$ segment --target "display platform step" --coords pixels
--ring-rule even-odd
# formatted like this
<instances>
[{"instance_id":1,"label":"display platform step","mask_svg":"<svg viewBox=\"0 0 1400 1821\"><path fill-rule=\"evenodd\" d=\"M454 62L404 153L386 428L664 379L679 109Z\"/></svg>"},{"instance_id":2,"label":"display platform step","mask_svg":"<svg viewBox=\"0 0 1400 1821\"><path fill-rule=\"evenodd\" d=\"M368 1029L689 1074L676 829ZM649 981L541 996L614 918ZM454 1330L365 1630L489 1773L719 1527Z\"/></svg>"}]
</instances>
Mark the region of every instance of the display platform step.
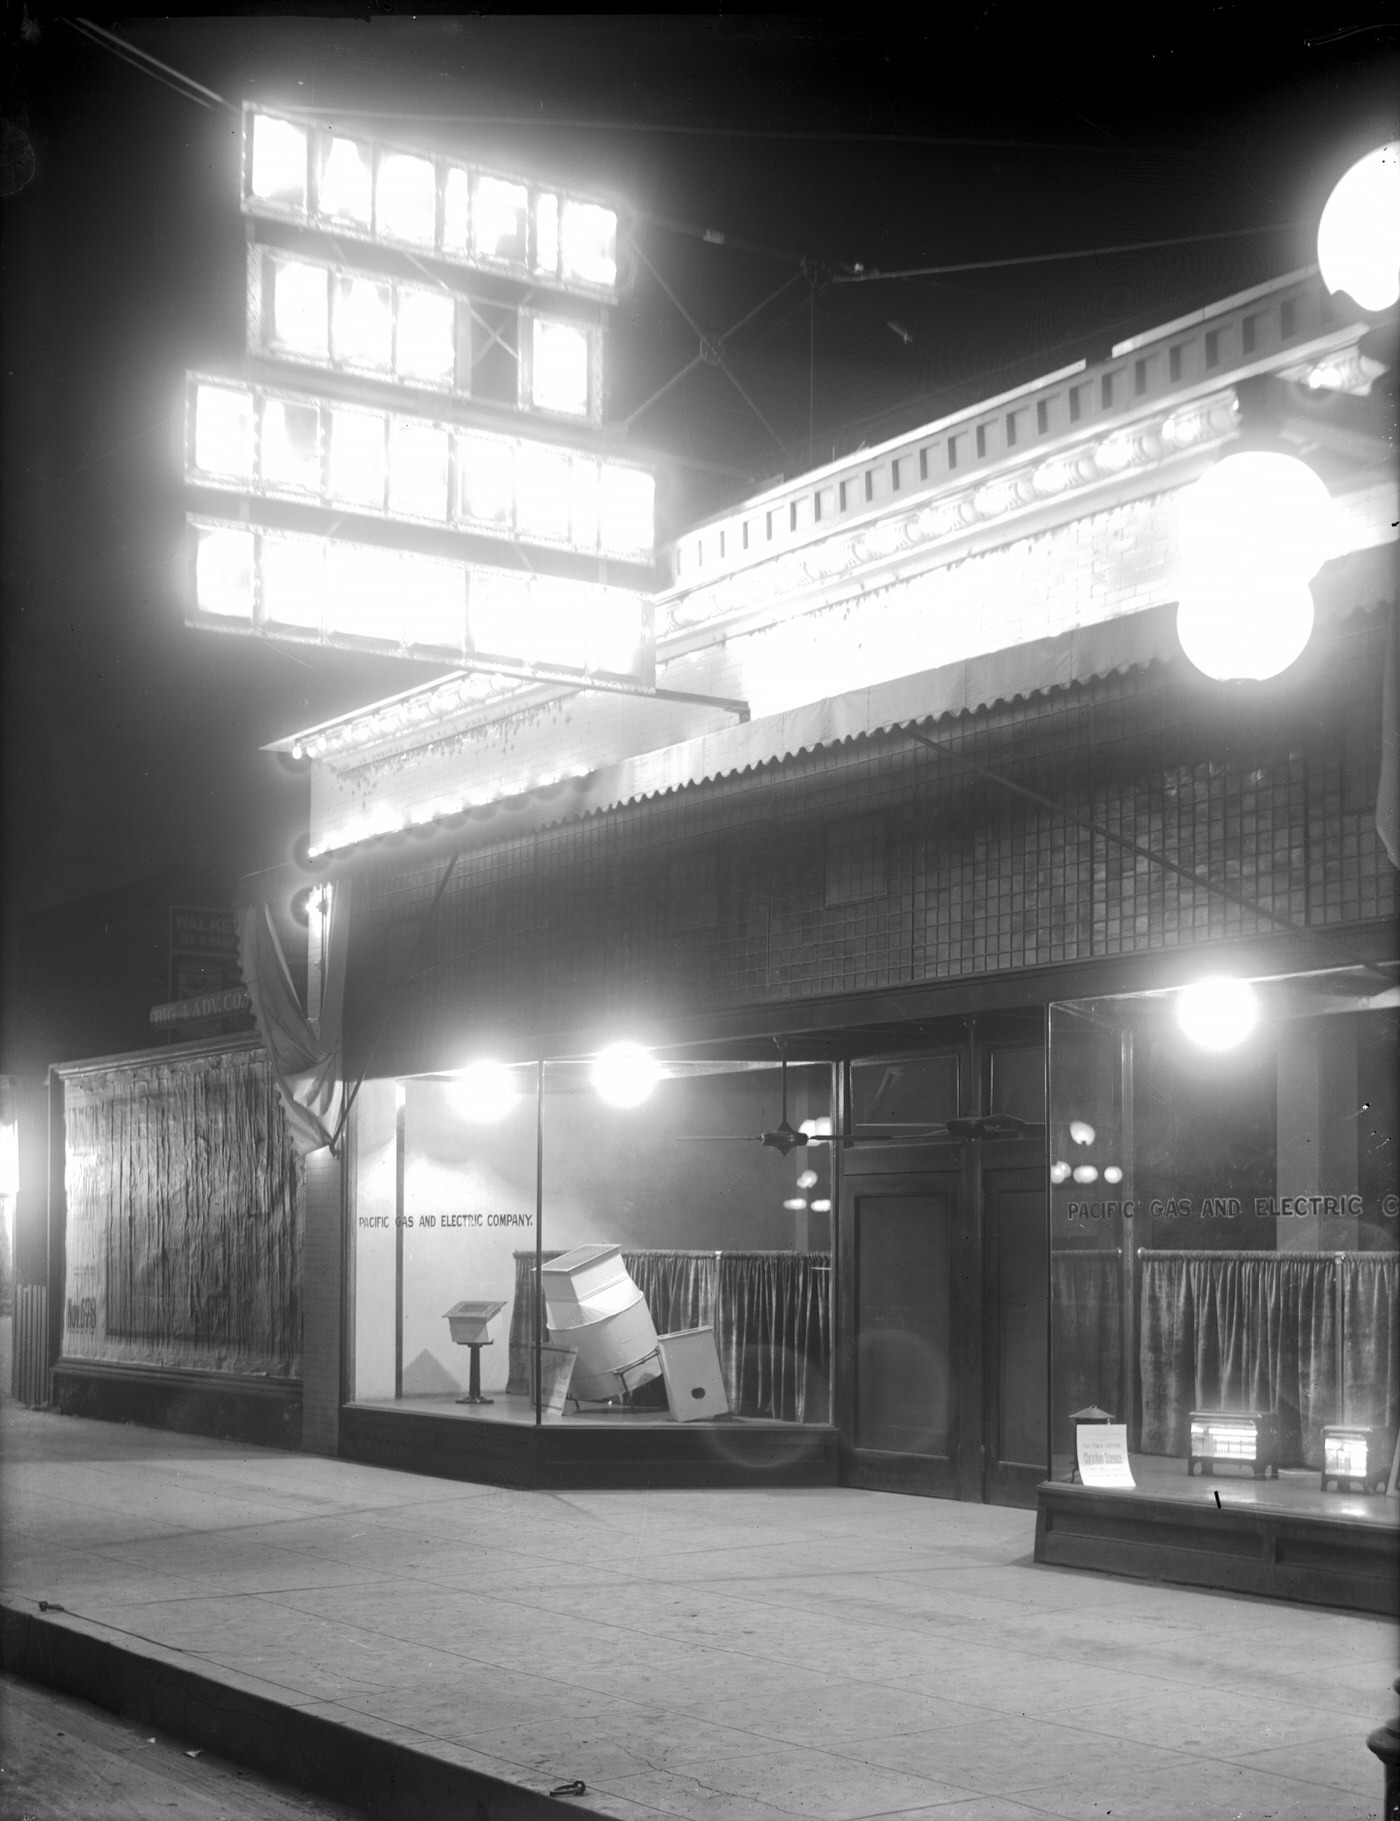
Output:
<instances>
[{"instance_id":1,"label":"display platform step","mask_svg":"<svg viewBox=\"0 0 1400 1821\"><path fill-rule=\"evenodd\" d=\"M836 1430L825 1426L750 1420L686 1423L591 1420L586 1416L534 1425L474 1418L456 1407L451 1415L354 1404L340 1411L340 1457L371 1465L528 1490L641 1490L654 1488L819 1487L838 1485Z\"/></svg>"},{"instance_id":2,"label":"display platform step","mask_svg":"<svg viewBox=\"0 0 1400 1821\"><path fill-rule=\"evenodd\" d=\"M300 1450L302 1439L302 1381L278 1380L240 1375L61 1359L51 1370L51 1403L65 1415L142 1425L290 1450Z\"/></svg>"},{"instance_id":3,"label":"display platform step","mask_svg":"<svg viewBox=\"0 0 1400 1821\"><path fill-rule=\"evenodd\" d=\"M1192 1497L1166 1496L1147 1490L1107 1490L1049 1480L1038 1487L1035 1558L1040 1563L1400 1617L1400 1518L1394 1500L1380 1500L1374 1515L1340 1510L1334 1516L1231 1495L1235 1485L1223 1479L1195 1481Z\"/></svg>"}]
</instances>

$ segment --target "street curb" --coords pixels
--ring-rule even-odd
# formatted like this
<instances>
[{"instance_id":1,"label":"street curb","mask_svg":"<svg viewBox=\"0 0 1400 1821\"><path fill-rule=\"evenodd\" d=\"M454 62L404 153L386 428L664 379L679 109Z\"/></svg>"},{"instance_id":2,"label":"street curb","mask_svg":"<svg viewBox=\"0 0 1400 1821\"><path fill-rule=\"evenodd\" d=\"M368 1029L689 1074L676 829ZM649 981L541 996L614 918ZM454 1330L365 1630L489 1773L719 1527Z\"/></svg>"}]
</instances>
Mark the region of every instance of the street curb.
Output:
<instances>
[{"instance_id":1,"label":"street curb","mask_svg":"<svg viewBox=\"0 0 1400 1821\"><path fill-rule=\"evenodd\" d=\"M590 1802L566 1801L373 1735L239 1686L174 1660L171 1652L105 1636L81 1620L31 1611L0 1601L0 1669L164 1731L277 1780L366 1811L380 1821L553 1821L607 1813Z\"/></svg>"}]
</instances>

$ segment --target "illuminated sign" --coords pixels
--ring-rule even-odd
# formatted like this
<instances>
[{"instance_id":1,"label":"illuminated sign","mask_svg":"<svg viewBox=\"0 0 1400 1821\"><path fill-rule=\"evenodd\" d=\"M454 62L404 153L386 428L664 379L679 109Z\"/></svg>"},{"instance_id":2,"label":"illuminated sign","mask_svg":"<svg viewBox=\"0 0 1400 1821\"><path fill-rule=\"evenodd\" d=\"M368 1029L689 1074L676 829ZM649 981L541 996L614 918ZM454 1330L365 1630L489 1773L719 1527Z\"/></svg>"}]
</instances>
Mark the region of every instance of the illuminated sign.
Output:
<instances>
[{"instance_id":1,"label":"illuminated sign","mask_svg":"<svg viewBox=\"0 0 1400 1821\"><path fill-rule=\"evenodd\" d=\"M456 265L498 273L521 282L611 300L617 291L617 211L602 201L554 186L541 185L448 156L383 143L362 134L244 104L243 121L242 207L250 215L291 222L317 231L426 255Z\"/></svg>"},{"instance_id":2,"label":"illuminated sign","mask_svg":"<svg viewBox=\"0 0 1400 1821\"><path fill-rule=\"evenodd\" d=\"M377 545L193 517L193 626L527 675L536 669L574 673L580 681L595 673L649 683L654 661L649 601L638 592L601 583L489 567Z\"/></svg>"},{"instance_id":3,"label":"illuminated sign","mask_svg":"<svg viewBox=\"0 0 1400 1821\"><path fill-rule=\"evenodd\" d=\"M581 422L596 423L602 416L602 339L599 325L532 305L491 303L430 283L355 270L337 260L255 244L248 248L247 343L253 353L321 369Z\"/></svg>"},{"instance_id":4,"label":"illuminated sign","mask_svg":"<svg viewBox=\"0 0 1400 1821\"><path fill-rule=\"evenodd\" d=\"M195 485L553 547L581 554L650 565L654 547L654 478L646 469L553 444L272 386L189 375L186 396L186 479Z\"/></svg>"}]
</instances>

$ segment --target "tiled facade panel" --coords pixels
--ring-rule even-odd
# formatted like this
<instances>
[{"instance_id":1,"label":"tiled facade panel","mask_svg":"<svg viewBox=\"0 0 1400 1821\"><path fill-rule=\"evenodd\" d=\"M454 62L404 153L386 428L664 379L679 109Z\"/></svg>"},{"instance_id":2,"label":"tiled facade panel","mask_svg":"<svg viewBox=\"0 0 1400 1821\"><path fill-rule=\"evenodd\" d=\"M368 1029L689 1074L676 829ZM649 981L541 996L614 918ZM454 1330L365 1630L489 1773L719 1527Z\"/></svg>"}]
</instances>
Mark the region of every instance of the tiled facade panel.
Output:
<instances>
[{"instance_id":1,"label":"tiled facade panel","mask_svg":"<svg viewBox=\"0 0 1400 1821\"><path fill-rule=\"evenodd\" d=\"M859 741L462 856L397 1006L380 1064L408 1067L468 1032L602 1025L614 1019L842 994L1121 955L1268 932L1268 920L1079 825L1093 824L1301 925L1345 925L1395 914L1397 880L1375 832L1383 626L1373 621L1344 640L1323 691L1249 711L1249 702L1156 668L935 725L936 754L903 733ZM361 888L352 962L352 1019L378 1021L381 988L400 979L445 862L383 869ZM863 817L883 822L884 875L841 872L834 902L828 830ZM672 893L687 873L709 881L703 917ZM960 760L1018 785L1020 795ZM862 875L884 888L860 897Z\"/></svg>"}]
</instances>

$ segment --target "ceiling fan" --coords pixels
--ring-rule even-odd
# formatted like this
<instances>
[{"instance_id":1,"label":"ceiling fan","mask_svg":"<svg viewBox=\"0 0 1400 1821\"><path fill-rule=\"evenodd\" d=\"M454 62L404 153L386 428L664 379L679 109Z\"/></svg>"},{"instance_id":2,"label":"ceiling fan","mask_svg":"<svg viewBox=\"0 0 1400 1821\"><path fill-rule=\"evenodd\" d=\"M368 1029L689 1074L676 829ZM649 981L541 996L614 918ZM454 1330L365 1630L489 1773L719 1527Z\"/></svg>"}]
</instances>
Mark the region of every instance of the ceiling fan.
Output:
<instances>
[{"instance_id":1,"label":"ceiling fan","mask_svg":"<svg viewBox=\"0 0 1400 1821\"><path fill-rule=\"evenodd\" d=\"M781 1100L781 1118L776 1128L759 1134L758 1141L766 1148L774 1149L786 1158L793 1150L815 1143L835 1144L842 1141L835 1135L810 1134L791 1125L788 1117L787 1094L787 1061L784 1055L780 1060Z\"/></svg>"},{"instance_id":2,"label":"ceiling fan","mask_svg":"<svg viewBox=\"0 0 1400 1821\"><path fill-rule=\"evenodd\" d=\"M714 1136L680 1135L680 1142L698 1142L709 1143L731 1141L738 1138L745 1142L756 1142L786 1157L794 1151L813 1144L836 1145L850 1142L844 1135L810 1133L794 1126L789 1119L787 1089L787 1059L784 1055L780 1060L781 1100L780 1119L776 1127L756 1134L726 1134Z\"/></svg>"}]
</instances>

